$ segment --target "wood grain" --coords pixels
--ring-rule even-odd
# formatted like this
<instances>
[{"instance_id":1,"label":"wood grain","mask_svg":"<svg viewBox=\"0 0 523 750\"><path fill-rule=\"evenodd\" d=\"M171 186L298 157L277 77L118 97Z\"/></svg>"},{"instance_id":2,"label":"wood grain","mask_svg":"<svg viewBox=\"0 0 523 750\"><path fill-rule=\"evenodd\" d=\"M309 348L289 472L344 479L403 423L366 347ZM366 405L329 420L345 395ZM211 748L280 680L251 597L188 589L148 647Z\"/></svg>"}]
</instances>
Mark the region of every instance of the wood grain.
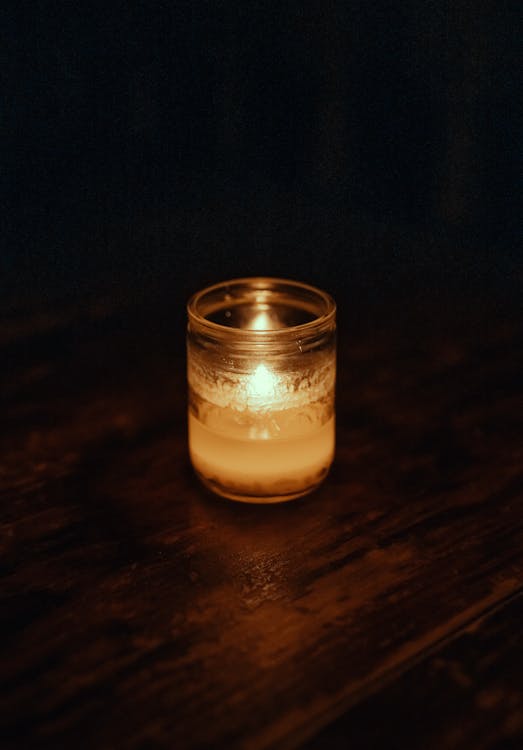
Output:
<instances>
[{"instance_id":1,"label":"wood grain","mask_svg":"<svg viewBox=\"0 0 523 750\"><path fill-rule=\"evenodd\" d=\"M381 690L356 706L305 745L304 750L353 747L402 749L423 747L428 749L466 747L480 749L493 747L520 748L523 731L523 689L521 677L523 666L523 596L516 595L477 621L435 654L426 658Z\"/></svg>"},{"instance_id":2,"label":"wood grain","mask_svg":"<svg viewBox=\"0 0 523 750\"><path fill-rule=\"evenodd\" d=\"M462 720L474 723L466 704L453 714L443 698L447 685L424 685L439 651L459 661L466 633L488 613L523 589L523 486L519 407L521 331L507 322L482 333L443 325L425 333L388 322L370 336L341 327L337 418L338 440L336 463L325 485L309 498L278 507L250 507L222 501L207 494L196 482L187 461L183 329L131 309L121 312L102 305L12 317L2 328L1 408L4 414L0 446L1 546L1 728L5 747L172 748L288 748L300 746L352 707L400 703L404 691L417 711L448 711L439 745L424 741L422 717L413 747L466 747L475 730L458 732ZM494 690L507 691L506 738L522 738L521 724L513 718L522 685L516 674L509 690L501 677ZM509 608L507 629L500 625L500 665L513 654L519 620ZM366 723L361 717L350 747L366 747ZM478 747L493 747L500 736L493 732ZM474 710L488 699L477 685ZM430 707L415 703L420 685ZM499 722L504 723L502 702L498 695Z\"/></svg>"}]
</instances>

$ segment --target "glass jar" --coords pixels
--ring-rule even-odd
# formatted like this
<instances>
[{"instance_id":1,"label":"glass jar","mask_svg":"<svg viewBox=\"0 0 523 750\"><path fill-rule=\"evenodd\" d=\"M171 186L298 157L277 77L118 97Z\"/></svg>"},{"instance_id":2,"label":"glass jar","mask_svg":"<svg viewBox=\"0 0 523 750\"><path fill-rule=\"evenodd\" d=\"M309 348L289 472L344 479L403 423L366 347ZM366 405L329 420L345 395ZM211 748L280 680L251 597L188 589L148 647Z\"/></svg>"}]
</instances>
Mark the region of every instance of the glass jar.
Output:
<instances>
[{"instance_id":1,"label":"glass jar","mask_svg":"<svg viewBox=\"0 0 523 750\"><path fill-rule=\"evenodd\" d=\"M297 498L315 489L326 476L334 456L335 434L336 307L333 299L323 291L299 282L259 277L226 281L198 292L188 302L187 360L189 395L189 451L194 470L204 485L223 497L246 502L271 503Z\"/></svg>"}]
</instances>

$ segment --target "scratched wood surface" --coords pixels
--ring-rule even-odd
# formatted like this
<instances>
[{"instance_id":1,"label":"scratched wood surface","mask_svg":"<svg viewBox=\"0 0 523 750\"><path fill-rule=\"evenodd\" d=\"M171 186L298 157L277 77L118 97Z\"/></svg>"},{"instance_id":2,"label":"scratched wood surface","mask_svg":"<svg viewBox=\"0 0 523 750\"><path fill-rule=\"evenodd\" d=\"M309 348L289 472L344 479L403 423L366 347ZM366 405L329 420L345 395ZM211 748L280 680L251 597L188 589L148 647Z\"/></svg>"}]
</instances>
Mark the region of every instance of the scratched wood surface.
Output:
<instances>
[{"instance_id":1,"label":"scratched wood surface","mask_svg":"<svg viewBox=\"0 0 523 750\"><path fill-rule=\"evenodd\" d=\"M12 311L0 326L2 432L0 467L0 730L2 747L171 748L269 748L318 747L485 748L522 746L521 592L523 588L523 488L519 409L521 329L507 318L486 328L450 322L406 330L401 321L385 320L370 335L361 318L340 325L337 459L325 486L309 498L284 506L250 507L217 500L200 488L191 474L186 452L183 341L182 325L101 302L89 305Z\"/></svg>"}]
</instances>

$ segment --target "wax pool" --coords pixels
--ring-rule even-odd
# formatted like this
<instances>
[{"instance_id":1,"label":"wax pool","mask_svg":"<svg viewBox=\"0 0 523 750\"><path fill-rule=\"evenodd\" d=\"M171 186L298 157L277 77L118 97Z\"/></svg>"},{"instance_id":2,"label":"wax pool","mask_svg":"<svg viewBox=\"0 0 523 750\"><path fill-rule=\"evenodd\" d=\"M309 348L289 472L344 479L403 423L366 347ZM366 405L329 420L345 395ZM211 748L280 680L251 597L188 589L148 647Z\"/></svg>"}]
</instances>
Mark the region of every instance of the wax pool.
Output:
<instances>
[{"instance_id":1,"label":"wax pool","mask_svg":"<svg viewBox=\"0 0 523 750\"><path fill-rule=\"evenodd\" d=\"M334 416L319 428L293 437L260 438L238 437L212 430L190 414L189 419L189 439L191 458L194 467L203 479L213 488L228 487L230 494L245 497L251 496L257 501L262 498L267 502L301 494L305 488L310 488L320 483L326 474L333 459L334 447Z\"/></svg>"}]
</instances>

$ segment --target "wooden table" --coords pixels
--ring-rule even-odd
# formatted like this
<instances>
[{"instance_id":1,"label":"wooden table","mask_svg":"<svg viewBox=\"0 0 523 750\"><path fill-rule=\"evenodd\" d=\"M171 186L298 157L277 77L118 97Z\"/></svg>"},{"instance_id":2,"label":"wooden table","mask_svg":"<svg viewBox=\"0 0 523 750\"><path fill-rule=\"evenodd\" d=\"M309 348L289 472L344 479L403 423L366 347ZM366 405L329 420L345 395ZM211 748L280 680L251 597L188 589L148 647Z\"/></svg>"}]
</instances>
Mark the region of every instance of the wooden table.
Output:
<instances>
[{"instance_id":1,"label":"wooden table","mask_svg":"<svg viewBox=\"0 0 523 750\"><path fill-rule=\"evenodd\" d=\"M98 303L12 312L0 327L2 424L0 472L1 616L1 747L34 748L375 748L469 749L523 747L523 511L518 354L521 350L521 329L507 317L493 318L430 315L411 326L386 314L372 324L357 316L340 324L337 459L328 480L314 496L282 506L244 506L212 498L195 481L187 459L183 326L166 313Z\"/></svg>"}]
</instances>

